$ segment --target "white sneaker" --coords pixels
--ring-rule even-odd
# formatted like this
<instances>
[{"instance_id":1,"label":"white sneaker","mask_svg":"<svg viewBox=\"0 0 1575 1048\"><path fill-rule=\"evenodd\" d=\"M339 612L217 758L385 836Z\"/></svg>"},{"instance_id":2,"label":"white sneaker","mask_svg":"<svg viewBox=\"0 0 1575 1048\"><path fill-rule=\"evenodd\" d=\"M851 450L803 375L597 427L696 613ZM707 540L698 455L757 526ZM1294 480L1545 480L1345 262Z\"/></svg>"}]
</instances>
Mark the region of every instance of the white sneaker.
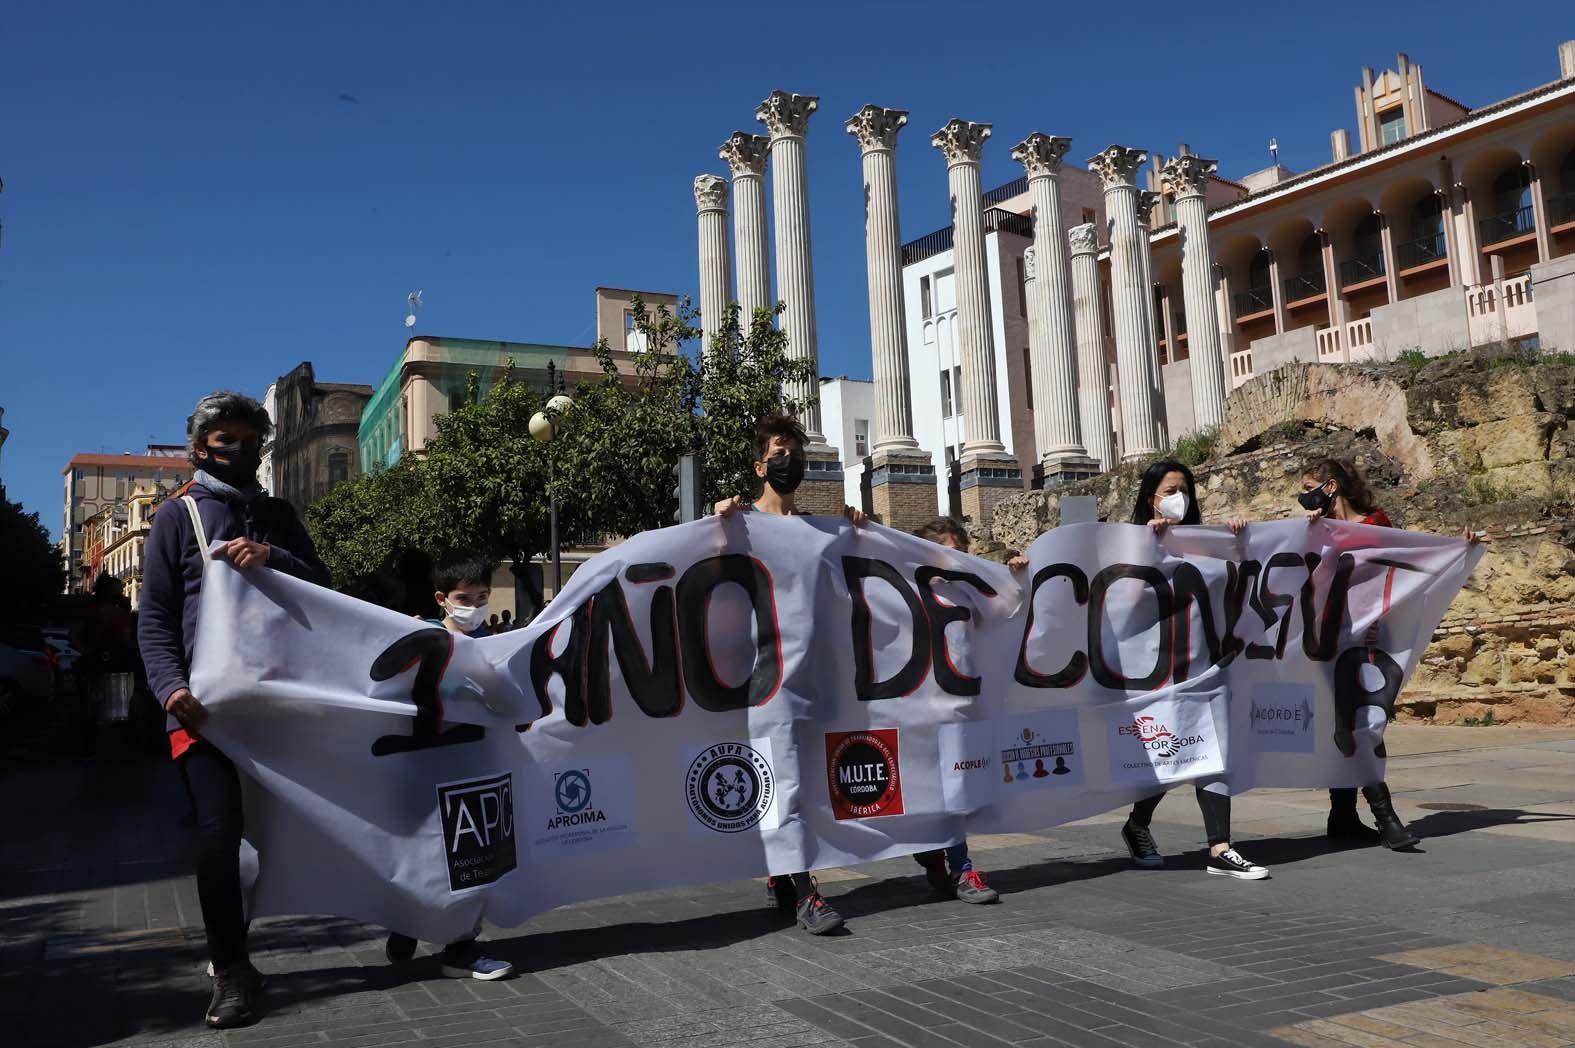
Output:
<instances>
[{"instance_id":1,"label":"white sneaker","mask_svg":"<svg viewBox=\"0 0 1575 1048\"><path fill-rule=\"evenodd\" d=\"M1206 865L1207 874L1225 876L1245 880L1261 880L1269 877L1269 872L1266 868L1252 863L1232 847L1217 855L1211 855Z\"/></svg>"}]
</instances>

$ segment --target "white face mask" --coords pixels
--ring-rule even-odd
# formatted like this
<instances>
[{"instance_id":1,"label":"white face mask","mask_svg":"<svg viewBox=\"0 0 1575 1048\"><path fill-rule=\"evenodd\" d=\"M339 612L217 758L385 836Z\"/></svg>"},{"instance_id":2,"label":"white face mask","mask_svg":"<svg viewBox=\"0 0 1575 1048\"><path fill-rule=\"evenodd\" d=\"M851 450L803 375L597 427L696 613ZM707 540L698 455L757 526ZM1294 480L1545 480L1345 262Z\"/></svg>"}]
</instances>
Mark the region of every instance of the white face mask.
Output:
<instances>
[{"instance_id":1,"label":"white face mask","mask_svg":"<svg viewBox=\"0 0 1575 1048\"><path fill-rule=\"evenodd\" d=\"M458 605L445 601L444 607L449 618L465 632L471 632L487 622L488 616L488 604L483 604L477 607L467 607Z\"/></svg>"},{"instance_id":2,"label":"white face mask","mask_svg":"<svg viewBox=\"0 0 1575 1048\"><path fill-rule=\"evenodd\" d=\"M1174 522L1180 522L1186 517L1188 506L1188 499L1186 493L1182 491L1177 491L1160 499L1157 505L1159 513L1164 517Z\"/></svg>"}]
</instances>

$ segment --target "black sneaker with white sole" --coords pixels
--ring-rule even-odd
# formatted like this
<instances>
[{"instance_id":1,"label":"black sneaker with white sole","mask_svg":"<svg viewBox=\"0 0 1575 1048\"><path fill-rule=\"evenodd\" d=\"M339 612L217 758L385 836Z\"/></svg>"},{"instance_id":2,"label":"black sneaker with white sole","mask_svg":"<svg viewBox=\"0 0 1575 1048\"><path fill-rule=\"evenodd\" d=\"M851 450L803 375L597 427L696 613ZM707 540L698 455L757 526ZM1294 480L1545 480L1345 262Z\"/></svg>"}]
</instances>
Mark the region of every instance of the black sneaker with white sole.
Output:
<instances>
[{"instance_id":1,"label":"black sneaker with white sole","mask_svg":"<svg viewBox=\"0 0 1575 1048\"><path fill-rule=\"evenodd\" d=\"M1135 825L1129 818L1120 830L1122 838L1128 848L1133 864L1142 868L1161 868L1164 864L1164 859L1157 846L1152 835L1147 827Z\"/></svg>"},{"instance_id":2,"label":"black sneaker with white sole","mask_svg":"<svg viewBox=\"0 0 1575 1048\"><path fill-rule=\"evenodd\" d=\"M1232 847L1219 854L1210 856L1206 865L1206 873L1213 875L1226 876L1243 880L1261 880L1269 877L1269 872L1265 867L1259 866L1249 861Z\"/></svg>"}]
</instances>

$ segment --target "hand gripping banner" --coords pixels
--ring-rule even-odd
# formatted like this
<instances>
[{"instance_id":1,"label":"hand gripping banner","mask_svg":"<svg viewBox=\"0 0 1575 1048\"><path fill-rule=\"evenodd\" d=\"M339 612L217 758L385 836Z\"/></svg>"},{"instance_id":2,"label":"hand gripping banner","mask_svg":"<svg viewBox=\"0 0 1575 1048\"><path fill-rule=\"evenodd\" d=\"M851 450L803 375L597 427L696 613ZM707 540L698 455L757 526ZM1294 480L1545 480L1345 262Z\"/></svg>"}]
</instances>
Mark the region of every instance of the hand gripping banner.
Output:
<instances>
[{"instance_id":1,"label":"hand gripping banner","mask_svg":"<svg viewBox=\"0 0 1575 1048\"><path fill-rule=\"evenodd\" d=\"M1158 541L1147 528L1115 524L1068 525L1040 536L1020 572L877 526L855 529L838 519L743 515L643 533L591 559L529 628L477 641L271 571L207 564L191 683L212 715L204 734L236 761L247 787L247 837L260 856L253 913L334 913L443 943L469 932L482 916L506 927L562 903L635 891L868 862L955 843L966 832L1026 831L1071 821L1192 781L1232 794L1256 787L1356 786L1383 779L1383 729L1400 689L1481 552L1458 540L1387 528L1295 521L1251 526L1241 537L1213 527L1173 528Z\"/></svg>"}]
</instances>

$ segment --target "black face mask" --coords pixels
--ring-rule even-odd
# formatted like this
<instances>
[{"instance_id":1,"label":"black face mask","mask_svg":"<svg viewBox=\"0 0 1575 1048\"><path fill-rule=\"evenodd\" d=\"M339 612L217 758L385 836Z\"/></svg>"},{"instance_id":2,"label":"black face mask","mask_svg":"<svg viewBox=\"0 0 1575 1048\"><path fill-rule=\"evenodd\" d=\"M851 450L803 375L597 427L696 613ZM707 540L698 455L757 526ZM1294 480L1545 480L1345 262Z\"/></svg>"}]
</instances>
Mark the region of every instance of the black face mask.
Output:
<instances>
[{"instance_id":1,"label":"black face mask","mask_svg":"<svg viewBox=\"0 0 1575 1048\"><path fill-rule=\"evenodd\" d=\"M802 455L780 452L766 461L766 482L780 495L788 495L795 491L803 481L806 469L806 460Z\"/></svg>"},{"instance_id":2,"label":"black face mask","mask_svg":"<svg viewBox=\"0 0 1575 1048\"><path fill-rule=\"evenodd\" d=\"M203 459L201 468L218 480L237 488L244 488L256 483L256 475L260 465L260 445L254 441L237 441L228 444L208 445L207 457ZM230 460L226 463L219 463L215 456L220 453Z\"/></svg>"},{"instance_id":3,"label":"black face mask","mask_svg":"<svg viewBox=\"0 0 1575 1048\"><path fill-rule=\"evenodd\" d=\"M1305 509L1311 511L1327 511L1332 503L1333 497L1322 486L1302 493L1298 497L1299 504Z\"/></svg>"}]
</instances>

